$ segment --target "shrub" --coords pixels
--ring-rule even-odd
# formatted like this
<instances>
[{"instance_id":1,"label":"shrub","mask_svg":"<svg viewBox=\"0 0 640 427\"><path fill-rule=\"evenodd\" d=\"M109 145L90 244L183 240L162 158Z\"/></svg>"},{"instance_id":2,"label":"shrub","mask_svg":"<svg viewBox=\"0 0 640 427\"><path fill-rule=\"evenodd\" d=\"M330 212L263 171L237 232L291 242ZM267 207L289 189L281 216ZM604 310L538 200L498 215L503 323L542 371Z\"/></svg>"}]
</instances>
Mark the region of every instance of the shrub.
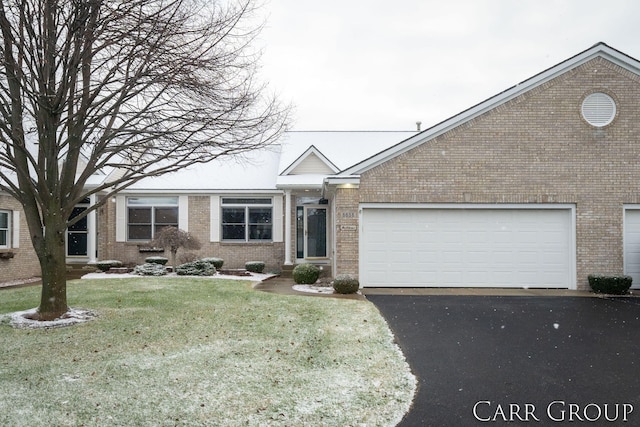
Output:
<instances>
[{"instance_id":1,"label":"shrub","mask_svg":"<svg viewBox=\"0 0 640 427\"><path fill-rule=\"evenodd\" d=\"M214 257L205 257L207 258L202 258L201 261L207 262L213 264L216 269L217 270L221 269L223 265L224 261L223 259Z\"/></svg>"},{"instance_id":2,"label":"shrub","mask_svg":"<svg viewBox=\"0 0 640 427\"><path fill-rule=\"evenodd\" d=\"M292 272L294 281L298 284L314 284L318 279L320 275L320 269L315 265L308 263L300 264L295 267Z\"/></svg>"},{"instance_id":3,"label":"shrub","mask_svg":"<svg viewBox=\"0 0 640 427\"><path fill-rule=\"evenodd\" d=\"M154 263L146 263L141 265L136 266L133 270L133 274L144 276L158 276L167 275L166 270L164 266L160 264Z\"/></svg>"},{"instance_id":4,"label":"shrub","mask_svg":"<svg viewBox=\"0 0 640 427\"><path fill-rule=\"evenodd\" d=\"M120 267L122 266L122 262L117 260L104 260L100 261L97 261L96 266L97 268L103 272L109 271L108 270L112 267Z\"/></svg>"},{"instance_id":5,"label":"shrub","mask_svg":"<svg viewBox=\"0 0 640 427\"><path fill-rule=\"evenodd\" d=\"M245 263L245 269L248 271L256 273L262 273L265 267L265 263L260 261L250 261Z\"/></svg>"},{"instance_id":6,"label":"shrub","mask_svg":"<svg viewBox=\"0 0 640 427\"><path fill-rule=\"evenodd\" d=\"M210 276L216 274L216 269L212 263L201 260L197 260L192 262L183 264L176 268L176 272L178 275L201 276Z\"/></svg>"},{"instance_id":7,"label":"shrub","mask_svg":"<svg viewBox=\"0 0 640 427\"><path fill-rule=\"evenodd\" d=\"M340 294L353 294L358 292L359 288L359 280L349 275L339 275L333 280L332 284L335 291Z\"/></svg>"},{"instance_id":8,"label":"shrub","mask_svg":"<svg viewBox=\"0 0 640 427\"><path fill-rule=\"evenodd\" d=\"M168 258L159 256L150 256L152 257L148 257L145 259L145 263L149 263L163 265L163 266L167 264L168 260Z\"/></svg>"},{"instance_id":9,"label":"shrub","mask_svg":"<svg viewBox=\"0 0 640 427\"><path fill-rule=\"evenodd\" d=\"M621 295L628 294L630 288L632 284L632 279L630 276L622 275L618 276L596 275L588 275L588 280L591 287L594 292L599 293Z\"/></svg>"}]
</instances>

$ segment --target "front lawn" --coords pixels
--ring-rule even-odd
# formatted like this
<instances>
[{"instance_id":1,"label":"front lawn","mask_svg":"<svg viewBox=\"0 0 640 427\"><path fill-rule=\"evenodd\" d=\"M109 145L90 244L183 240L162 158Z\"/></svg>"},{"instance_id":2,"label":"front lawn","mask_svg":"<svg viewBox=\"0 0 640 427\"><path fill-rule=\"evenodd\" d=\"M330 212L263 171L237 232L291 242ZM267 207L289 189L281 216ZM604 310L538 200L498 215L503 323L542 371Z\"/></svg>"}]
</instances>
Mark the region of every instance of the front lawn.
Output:
<instances>
[{"instance_id":1,"label":"front lawn","mask_svg":"<svg viewBox=\"0 0 640 427\"><path fill-rule=\"evenodd\" d=\"M7 320L0 321L0 425L21 426L47 425L64 426L241 426L283 425L290 426L394 426L409 408L416 383L383 318L371 303L364 301L278 295L252 290L249 283L235 280L205 279L139 278L129 279L75 280L69 283L68 300L74 308L88 308L100 314L95 321L64 328L31 330L10 328ZM39 299L39 286L0 291L0 314L32 308Z\"/></svg>"}]
</instances>

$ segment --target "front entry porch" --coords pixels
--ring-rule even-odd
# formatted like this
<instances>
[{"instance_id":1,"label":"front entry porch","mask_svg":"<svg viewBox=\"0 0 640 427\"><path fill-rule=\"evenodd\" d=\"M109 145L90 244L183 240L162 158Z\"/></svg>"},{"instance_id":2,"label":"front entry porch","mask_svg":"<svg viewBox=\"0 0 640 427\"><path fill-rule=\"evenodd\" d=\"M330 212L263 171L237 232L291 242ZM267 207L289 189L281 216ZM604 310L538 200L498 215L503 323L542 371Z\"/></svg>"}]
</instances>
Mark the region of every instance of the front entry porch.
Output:
<instances>
[{"instance_id":1,"label":"front entry porch","mask_svg":"<svg viewBox=\"0 0 640 427\"><path fill-rule=\"evenodd\" d=\"M331 243L330 234L331 214L329 200L321 197L319 191L317 197L310 190L296 194L286 191L285 196L286 213L287 212L285 228L287 235L285 239L286 249L286 255L285 262L282 268L282 277L291 277L292 271L296 264L311 263L318 265L322 271L321 277L331 277ZM295 208L291 205L295 202Z\"/></svg>"}]
</instances>

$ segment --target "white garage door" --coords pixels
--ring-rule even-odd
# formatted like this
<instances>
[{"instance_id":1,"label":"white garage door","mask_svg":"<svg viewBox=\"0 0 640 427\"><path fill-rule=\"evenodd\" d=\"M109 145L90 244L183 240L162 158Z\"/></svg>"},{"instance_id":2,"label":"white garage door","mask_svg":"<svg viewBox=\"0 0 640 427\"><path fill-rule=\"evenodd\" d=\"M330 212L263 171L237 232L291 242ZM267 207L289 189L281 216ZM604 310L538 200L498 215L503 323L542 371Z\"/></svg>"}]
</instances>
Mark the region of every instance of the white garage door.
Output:
<instances>
[{"instance_id":1,"label":"white garage door","mask_svg":"<svg viewBox=\"0 0 640 427\"><path fill-rule=\"evenodd\" d=\"M632 284L632 288L640 288L640 210L632 209L634 210L628 209L625 212L624 249L624 266L625 274L630 275L633 279Z\"/></svg>"},{"instance_id":2,"label":"white garage door","mask_svg":"<svg viewBox=\"0 0 640 427\"><path fill-rule=\"evenodd\" d=\"M572 208L554 209L497 209L493 208L467 209L440 208L436 209L390 208L363 208L360 247L360 276L363 287L512 287L575 288L575 253L573 212Z\"/></svg>"}]
</instances>

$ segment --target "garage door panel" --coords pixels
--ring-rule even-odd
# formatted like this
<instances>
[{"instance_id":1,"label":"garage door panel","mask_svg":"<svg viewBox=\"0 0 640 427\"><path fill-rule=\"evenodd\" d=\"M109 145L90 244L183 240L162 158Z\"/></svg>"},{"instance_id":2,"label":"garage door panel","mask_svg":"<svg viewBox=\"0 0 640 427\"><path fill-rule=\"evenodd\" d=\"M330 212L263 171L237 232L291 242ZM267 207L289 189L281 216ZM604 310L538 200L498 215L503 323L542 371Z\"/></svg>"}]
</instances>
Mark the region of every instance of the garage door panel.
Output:
<instances>
[{"instance_id":1,"label":"garage door panel","mask_svg":"<svg viewBox=\"0 0 640 427\"><path fill-rule=\"evenodd\" d=\"M446 270L437 276L438 280L434 284L436 287L438 283L442 282L447 283L460 283L464 282L463 276L460 271L446 271Z\"/></svg>"},{"instance_id":2,"label":"garage door panel","mask_svg":"<svg viewBox=\"0 0 640 427\"><path fill-rule=\"evenodd\" d=\"M487 257L487 253L480 251L467 251L465 258L465 261L469 263L470 264L474 264L485 265L488 261Z\"/></svg>"},{"instance_id":3,"label":"garage door panel","mask_svg":"<svg viewBox=\"0 0 640 427\"><path fill-rule=\"evenodd\" d=\"M624 273L632 277L632 288L639 289L640 287L640 209L626 209L625 213L624 250Z\"/></svg>"},{"instance_id":4,"label":"garage door panel","mask_svg":"<svg viewBox=\"0 0 640 427\"><path fill-rule=\"evenodd\" d=\"M500 244L509 244L513 243L514 239L513 233L509 230L505 230L501 229L492 234L493 238L493 243Z\"/></svg>"},{"instance_id":5,"label":"garage door panel","mask_svg":"<svg viewBox=\"0 0 640 427\"><path fill-rule=\"evenodd\" d=\"M407 229L408 230L394 230L391 234L391 242L394 243L401 243L409 241L412 234L413 234L411 230Z\"/></svg>"},{"instance_id":6,"label":"garage door panel","mask_svg":"<svg viewBox=\"0 0 640 427\"><path fill-rule=\"evenodd\" d=\"M378 244L382 244L386 242L387 240L386 232L382 231L380 231L372 230L368 236L368 239L370 243L375 245ZM375 226L382 227L382 225L373 225L375 228ZM372 250L375 251L375 249Z\"/></svg>"},{"instance_id":7,"label":"garage door panel","mask_svg":"<svg viewBox=\"0 0 640 427\"><path fill-rule=\"evenodd\" d=\"M571 287L574 280L574 254L572 209L364 209L362 216L361 253L361 280L364 286L445 286L530 287ZM398 276L390 275L384 280L374 277L367 272L380 258L381 253L387 253L386 260L395 259L403 268L393 267ZM387 241L380 241L380 230L386 230ZM637 250L640 255L640 243Z\"/></svg>"},{"instance_id":8,"label":"garage door panel","mask_svg":"<svg viewBox=\"0 0 640 427\"><path fill-rule=\"evenodd\" d=\"M539 241L539 234L535 231L523 230L525 231L520 231L518 235L519 241L524 244L528 244L537 245Z\"/></svg>"},{"instance_id":9,"label":"garage door panel","mask_svg":"<svg viewBox=\"0 0 640 427\"><path fill-rule=\"evenodd\" d=\"M559 252L555 252L550 250L542 253L541 255L543 264L548 265L553 268L555 266L559 266L563 264L563 254Z\"/></svg>"}]
</instances>

